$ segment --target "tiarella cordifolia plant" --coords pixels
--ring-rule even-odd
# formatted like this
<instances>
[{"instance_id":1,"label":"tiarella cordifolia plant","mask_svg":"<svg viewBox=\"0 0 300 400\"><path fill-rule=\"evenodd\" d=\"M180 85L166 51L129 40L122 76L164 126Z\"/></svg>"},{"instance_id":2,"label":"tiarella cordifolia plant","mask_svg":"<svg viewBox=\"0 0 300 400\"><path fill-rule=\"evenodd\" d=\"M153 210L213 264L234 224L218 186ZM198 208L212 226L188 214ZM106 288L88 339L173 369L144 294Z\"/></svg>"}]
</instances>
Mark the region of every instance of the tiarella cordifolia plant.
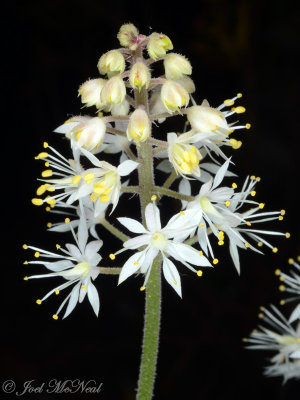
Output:
<instances>
[{"instance_id":1,"label":"tiarella cordifolia plant","mask_svg":"<svg viewBox=\"0 0 300 400\"><path fill-rule=\"evenodd\" d=\"M288 319L274 306L271 306L273 313L263 307L260 308L259 318L263 320L267 327L260 325L258 330L254 330L249 337L242 340L250 344L246 348L253 349L258 349L272 351L277 353L270 359L270 364L265 369L265 376L282 376L284 384L290 378L300 379L300 266L294 259L290 258L288 262L291 268L289 275L276 268L275 273L281 282L279 289L282 292L286 292L293 295L280 301L280 306L290 302L296 302L296 306L292 310ZM300 262L300 255L296 258Z\"/></svg>"},{"instance_id":2,"label":"tiarella cordifolia plant","mask_svg":"<svg viewBox=\"0 0 300 400\"><path fill-rule=\"evenodd\" d=\"M234 117L245 112L245 107L235 104L243 95L239 93L215 108L205 100L198 105L192 96L196 89L191 77L192 67L187 58L172 51L174 46L167 35L154 32L149 37L139 33L133 24L124 24L117 35L122 48L108 51L99 58L98 67L101 77L88 80L79 87L79 94L84 107L96 107L93 116L84 115L74 116L54 130L68 139L73 156L70 160L45 142L43 151L36 157L47 165L40 179L41 183L32 202L38 206L45 204L48 211L63 216L64 222L48 223L49 230L61 232L71 231L76 244L56 245L59 254L25 245L24 249L33 249L36 261L26 261L25 264L42 264L52 273L29 276L24 280L47 277L62 277L62 283L36 302L41 305L46 298L72 285L72 289L53 316L55 320L66 305L64 317L70 314L78 302L82 302L86 294L97 316L99 309L99 297L93 281L102 274L119 274L119 284L134 274L142 275L141 291L145 291L146 307L142 356L137 399L150 399L152 395L157 356L160 319L161 273L177 294L182 297L180 272L182 265L200 278L203 273L202 269L219 263L214 254L214 246L227 244L236 270L240 272L239 249L252 250L261 253L261 246L267 246L277 253L277 249L265 239L265 235L290 235L253 227L266 221L283 218L284 211L264 211L264 203L254 201L256 183L261 179L254 176L247 177L241 189L233 181L227 187L223 182L225 178L237 176L228 170L233 163L224 150L240 149L242 142L233 135L242 129L250 129L250 123L239 124ZM120 201L128 196L131 202L134 194L139 197L141 213L135 220L123 214L116 218ZM104 256L105 264L98 252L102 245L101 226L120 240L119 250ZM159 202L163 196L179 200L177 210L164 227L161 223L160 213L164 211ZM161 126L164 121L175 116L181 118L174 132L165 132ZM154 63L163 61L164 72L163 76L153 77ZM129 256L124 265L117 265L118 254L128 250ZM113 165L105 160L108 154L115 154L119 161ZM166 180L162 186L157 185L157 175L163 176ZM132 234L132 238L123 232L124 227Z\"/></svg>"}]
</instances>

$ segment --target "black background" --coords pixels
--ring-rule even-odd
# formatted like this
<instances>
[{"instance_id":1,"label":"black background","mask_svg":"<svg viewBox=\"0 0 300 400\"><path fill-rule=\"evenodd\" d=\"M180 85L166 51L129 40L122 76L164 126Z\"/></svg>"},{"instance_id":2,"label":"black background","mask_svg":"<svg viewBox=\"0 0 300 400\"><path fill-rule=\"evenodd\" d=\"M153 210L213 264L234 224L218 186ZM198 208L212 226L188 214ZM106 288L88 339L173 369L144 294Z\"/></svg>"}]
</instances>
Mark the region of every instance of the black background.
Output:
<instances>
[{"instance_id":1,"label":"black background","mask_svg":"<svg viewBox=\"0 0 300 400\"><path fill-rule=\"evenodd\" d=\"M299 173L298 125L299 121L296 55L298 50L296 1L198 1L196 7L184 2L175 4L95 1L51 1L9 2L2 15L3 40L2 65L5 69L2 78L2 96L5 108L2 115L2 216L3 248L2 255L2 298L1 378L15 380L20 390L25 381L35 379L35 386L53 379L93 379L104 384L99 400L134 400L142 338L144 297L138 290L142 280L133 278L116 288L117 277L100 277L97 281L101 302L100 318L96 319L87 300L64 321L51 319L62 299L52 298L39 308L34 302L56 284L51 280L22 281L29 267L21 264L28 256L20 247L26 243L53 250L57 242L63 243L67 237L44 231L50 215L30 204L37 185L36 179L42 168L33 158L40 151L45 140L65 151L67 145L51 132L70 115L79 113L81 104L77 96L78 86L88 78L98 77L96 65L101 53L118 46L116 35L122 23L133 21L144 35L154 31L166 33L172 40L175 51L188 56L193 66L193 78L197 87L195 98L199 102L206 97L214 107L240 91L244 94L241 103L248 109L240 120L252 123L252 130L239 133L244 146L233 154L240 185L247 173L263 177L257 188L257 199L266 203L266 210L288 210L284 221L271 224L270 229L292 232L290 240L276 238L270 240L280 249L276 255L266 249L264 257L247 251L241 251L242 272L239 278L224 248L218 254L221 261L215 269L198 279L182 267L183 300L179 298L164 281L160 349L155 390L155 399L287 399L299 393L299 381L290 381L283 387L280 378L268 379L261 375L268 353L245 350L241 341L257 324L258 306L279 302L278 281L273 272L277 267L286 268L288 258L299 255L298 199ZM108 252L118 249L120 244L100 230L106 241L103 251L103 265L109 265ZM92 395L49 395L45 393L27 396L40 399L49 398L97 398ZM116 215L136 214L125 198Z\"/></svg>"}]
</instances>

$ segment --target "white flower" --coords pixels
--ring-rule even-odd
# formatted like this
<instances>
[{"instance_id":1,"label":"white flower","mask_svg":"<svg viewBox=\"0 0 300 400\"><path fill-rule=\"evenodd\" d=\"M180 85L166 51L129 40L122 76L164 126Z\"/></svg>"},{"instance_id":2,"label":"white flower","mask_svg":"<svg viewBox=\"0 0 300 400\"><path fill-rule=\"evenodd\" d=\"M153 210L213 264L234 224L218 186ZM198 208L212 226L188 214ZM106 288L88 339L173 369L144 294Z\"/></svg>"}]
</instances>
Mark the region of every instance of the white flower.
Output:
<instances>
[{"instance_id":1,"label":"white flower","mask_svg":"<svg viewBox=\"0 0 300 400\"><path fill-rule=\"evenodd\" d=\"M297 319L300 319L300 265L294 260L291 257L288 261L291 266L290 274L286 274L278 269L274 272L279 276L279 279L284 283L279 286L280 291L285 292L293 296L280 301L282 304L293 301L298 301L298 303L293 311L290 316L289 322L293 322Z\"/></svg>"},{"instance_id":2,"label":"white flower","mask_svg":"<svg viewBox=\"0 0 300 400\"><path fill-rule=\"evenodd\" d=\"M139 222L130 218L118 218L119 222L132 232L142 234L123 243L124 248L116 253L117 254L128 249L135 250L142 246L146 246L143 250L135 252L126 262L121 271L119 278L119 284L138 271L138 270L145 275L144 285L142 286L141 290L145 289L150 273L153 261L160 252L163 260L163 273L168 283L172 286L179 296L181 296L181 283L180 276L173 262L168 258L169 256L180 262L194 272L201 276L202 272L194 269L190 264L203 267L211 265L207 259L199 251L188 245L179 242L177 239L178 234L190 229L191 220L193 216L193 211L182 212L172 217L164 228L161 227L159 208L154 203L150 203L146 206L145 215L147 229Z\"/></svg>"},{"instance_id":3,"label":"white flower","mask_svg":"<svg viewBox=\"0 0 300 400\"><path fill-rule=\"evenodd\" d=\"M256 193L254 189L258 179L247 177L241 191L235 193L234 189L238 187L234 182L231 187L219 187L227 171L230 160L227 160L219 170L215 176L202 186L200 191L193 201L187 204L187 209L192 209L196 211L194 218L199 243L205 254L209 253L214 257L213 251L208 234L212 233L218 240L218 244L223 246L225 238L225 234L228 236L229 242L230 253L237 271L240 272L240 268L239 257L237 248L251 249L257 252L262 253L247 241L247 236L260 246L264 244L276 252L279 250L260 236L262 235L286 235L285 233L262 230L258 230L250 228L253 224L277 219L281 219L283 211L265 212L260 211L264 208L264 203L259 203L253 200L249 200L248 197L253 197ZM240 208L246 204L253 204L255 207L243 212L239 212Z\"/></svg>"},{"instance_id":4,"label":"white flower","mask_svg":"<svg viewBox=\"0 0 300 400\"><path fill-rule=\"evenodd\" d=\"M269 376L275 376L282 375L285 381L291 377L295 377L300 378L300 370L299 366L300 358L300 319L295 330L289 322L275 306L271 306L273 313L266 309L261 308L262 312L259 316L270 328L259 325L258 330L254 330L245 341L251 344L246 348L253 349L271 350L278 352L275 356L271 358L271 365L266 368L265 374Z\"/></svg>"},{"instance_id":5,"label":"white flower","mask_svg":"<svg viewBox=\"0 0 300 400\"><path fill-rule=\"evenodd\" d=\"M211 150L226 160L227 158L220 148L223 145L232 146L235 150L242 146L242 142L235 139L230 139L229 136L234 130L245 128L250 130L251 124L241 125L237 125L234 123L228 123L227 118L234 114L240 114L245 112L245 108L241 106L231 108L231 111L220 111L225 107L232 106L237 98L241 98L242 96L240 93L231 99L225 100L222 105L216 108L211 108L207 100L204 100L200 106L196 105L189 107L186 111L187 117L195 133L200 133L205 134L201 140L201 135L199 135L199 145L203 146L208 154L211 155Z\"/></svg>"},{"instance_id":6,"label":"white flower","mask_svg":"<svg viewBox=\"0 0 300 400\"><path fill-rule=\"evenodd\" d=\"M60 276L66 279L66 282L56 287L49 292L41 299L37 299L37 304L41 304L45 300L52 294L59 294L60 291L72 285L76 284L62 303L57 312L53 315L53 319L57 319L60 312L66 303L68 304L63 318L67 317L73 310L78 302L81 303L87 294L92 307L96 315L98 315L99 309L99 298L98 293L91 280L95 280L100 272L100 268L97 266L102 257L97 253L103 244L101 240L90 241L87 245L88 234L84 215L80 220L77 236L71 228L76 244L66 244L66 249L61 248L58 244L56 247L61 250L62 254L54 253L31 246L23 245L24 249L31 249L35 251L35 257L38 259L45 258L45 260L35 261L25 261L25 264L38 264L43 265L49 270L54 272L48 274L34 275L24 278L25 280L32 279L54 277ZM52 261L54 259L57 261Z\"/></svg>"}]
</instances>

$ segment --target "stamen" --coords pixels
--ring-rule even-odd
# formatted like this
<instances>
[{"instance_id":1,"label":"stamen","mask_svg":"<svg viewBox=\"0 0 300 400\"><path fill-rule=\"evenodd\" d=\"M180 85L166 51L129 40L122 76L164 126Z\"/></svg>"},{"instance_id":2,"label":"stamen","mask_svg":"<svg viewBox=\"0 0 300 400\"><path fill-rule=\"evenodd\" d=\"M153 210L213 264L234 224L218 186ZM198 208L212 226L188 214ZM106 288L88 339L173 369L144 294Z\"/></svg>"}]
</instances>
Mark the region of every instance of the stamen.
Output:
<instances>
[{"instance_id":1,"label":"stamen","mask_svg":"<svg viewBox=\"0 0 300 400\"><path fill-rule=\"evenodd\" d=\"M54 320L58 320L58 316L55 314L53 314L52 317Z\"/></svg>"},{"instance_id":2,"label":"stamen","mask_svg":"<svg viewBox=\"0 0 300 400\"><path fill-rule=\"evenodd\" d=\"M276 269L274 273L276 274L274 275L278 275L276 276L280 275L281 271L280 269Z\"/></svg>"},{"instance_id":3,"label":"stamen","mask_svg":"<svg viewBox=\"0 0 300 400\"><path fill-rule=\"evenodd\" d=\"M38 206L42 205L43 204L43 200L38 198L33 198L32 200L32 204Z\"/></svg>"},{"instance_id":4,"label":"stamen","mask_svg":"<svg viewBox=\"0 0 300 400\"><path fill-rule=\"evenodd\" d=\"M287 239L290 238L291 234L288 232L287 231L285 235Z\"/></svg>"},{"instance_id":5,"label":"stamen","mask_svg":"<svg viewBox=\"0 0 300 400\"><path fill-rule=\"evenodd\" d=\"M147 288L145 286L141 286L140 289L140 291L143 291Z\"/></svg>"},{"instance_id":6,"label":"stamen","mask_svg":"<svg viewBox=\"0 0 300 400\"><path fill-rule=\"evenodd\" d=\"M273 253L277 253L278 252L278 248L276 247L275 246L272 250Z\"/></svg>"},{"instance_id":7,"label":"stamen","mask_svg":"<svg viewBox=\"0 0 300 400\"><path fill-rule=\"evenodd\" d=\"M70 221L70 218L65 218L65 222L67 225Z\"/></svg>"},{"instance_id":8,"label":"stamen","mask_svg":"<svg viewBox=\"0 0 300 400\"><path fill-rule=\"evenodd\" d=\"M110 255L109 253L109 257L111 260L115 260L116 257L115 256L112 252Z\"/></svg>"},{"instance_id":9,"label":"stamen","mask_svg":"<svg viewBox=\"0 0 300 400\"><path fill-rule=\"evenodd\" d=\"M203 271L199 270L197 272L197 276L200 277L203 275Z\"/></svg>"},{"instance_id":10,"label":"stamen","mask_svg":"<svg viewBox=\"0 0 300 400\"><path fill-rule=\"evenodd\" d=\"M237 188L237 184L233 182L232 184L232 188L236 189Z\"/></svg>"},{"instance_id":11,"label":"stamen","mask_svg":"<svg viewBox=\"0 0 300 400\"><path fill-rule=\"evenodd\" d=\"M219 261L216 257L213 261L214 266L215 265L218 264Z\"/></svg>"},{"instance_id":12,"label":"stamen","mask_svg":"<svg viewBox=\"0 0 300 400\"><path fill-rule=\"evenodd\" d=\"M156 201L157 200L157 196L156 195L152 195L151 197L151 201Z\"/></svg>"},{"instance_id":13,"label":"stamen","mask_svg":"<svg viewBox=\"0 0 300 400\"><path fill-rule=\"evenodd\" d=\"M43 302L39 299L37 299L36 302L38 305L41 305L42 303Z\"/></svg>"},{"instance_id":14,"label":"stamen","mask_svg":"<svg viewBox=\"0 0 300 400\"><path fill-rule=\"evenodd\" d=\"M26 250L27 248L28 250L28 246L25 244L24 243L22 247L24 247L22 248Z\"/></svg>"}]
</instances>

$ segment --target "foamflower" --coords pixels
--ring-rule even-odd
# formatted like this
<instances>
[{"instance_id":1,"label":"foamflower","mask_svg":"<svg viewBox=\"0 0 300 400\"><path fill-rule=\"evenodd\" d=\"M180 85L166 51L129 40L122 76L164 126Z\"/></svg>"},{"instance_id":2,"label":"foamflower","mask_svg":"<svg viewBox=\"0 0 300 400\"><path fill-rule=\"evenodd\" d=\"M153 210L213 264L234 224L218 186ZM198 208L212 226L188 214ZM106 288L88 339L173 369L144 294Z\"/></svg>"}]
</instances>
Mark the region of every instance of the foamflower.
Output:
<instances>
[{"instance_id":1,"label":"foamflower","mask_svg":"<svg viewBox=\"0 0 300 400\"><path fill-rule=\"evenodd\" d=\"M67 303L66 311L63 318L67 317L73 310L78 302L81 303L87 294L90 303L96 315L98 315L100 305L98 293L92 281L96 279L100 272L99 263L102 257L97 253L103 244L101 240L95 240L87 243L88 237L88 233L84 215L79 223L77 236L74 232L73 228L71 228L76 245L72 244L66 244L65 249L56 244L57 249L61 251L61 255L32 246L23 245L23 249L30 249L35 251L34 257L39 261L25 261L25 265L43 265L49 270L54 272L46 274L26 276L23 280L56 277L63 277L66 281L48 292L43 298L36 301L37 304L42 304L47 298L53 294L58 294L69 286L74 285L71 291L61 304L57 311L53 316L54 319L58 319L58 315ZM69 219L66 219L66 223L69 223Z\"/></svg>"},{"instance_id":2,"label":"foamflower","mask_svg":"<svg viewBox=\"0 0 300 400\"><path fill-rule=\"evenodd\" d=\"M132 232L140 235L128 240L123 243L124 249L117 251L112 257L126 250L135 250L145 245L143 250L136 251L125 263L119 276L119 284L138 271L146 275L141 291L145 289L150 274L153 261L160 252L163 260L163 274L168 283L172 286L179 296L182 296L181 285L181 279L176 267L169 257L171 257L185 265L187 268L201 276L202 272L194 269L190 264L203 267L212 266L207 259L202 253L190 246L182 243L176 239L179 233L189 229L194 212L191 210L177 214L170 219L167 225L163 229L161 226L159 209L154 202L148 204L145 210L146 228L139 222L133 219L124 217L118 219L119 222Z\"/></svg>"}]
</instances>

